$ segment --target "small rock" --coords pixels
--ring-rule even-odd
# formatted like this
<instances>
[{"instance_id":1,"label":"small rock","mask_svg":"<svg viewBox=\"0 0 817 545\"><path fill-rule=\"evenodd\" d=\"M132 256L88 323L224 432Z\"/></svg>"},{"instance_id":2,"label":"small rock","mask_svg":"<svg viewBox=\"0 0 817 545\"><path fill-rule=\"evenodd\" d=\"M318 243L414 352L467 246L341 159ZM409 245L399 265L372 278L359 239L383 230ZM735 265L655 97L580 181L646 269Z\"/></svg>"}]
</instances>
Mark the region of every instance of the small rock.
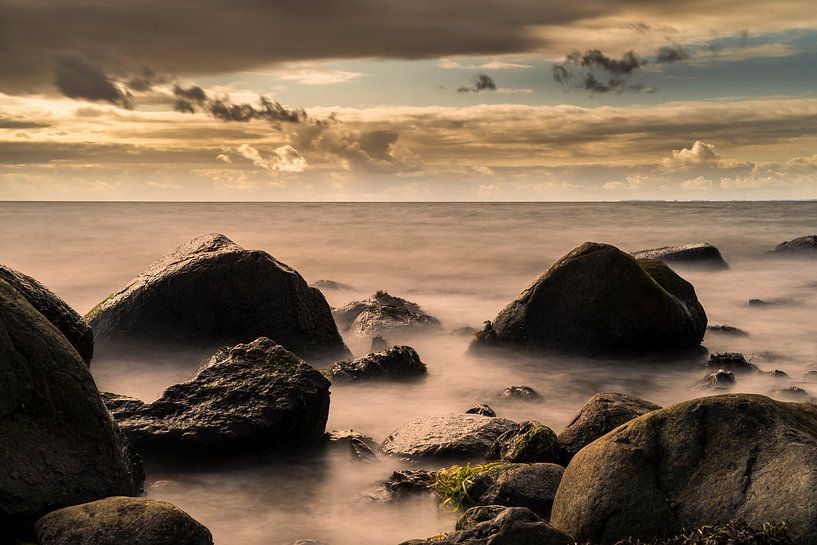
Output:
<instances>
[{"instance_id":1,"label":"small rock","mask_svg":"<svg viewBox=\"0 0 817 545\"><path fill-rule=\"evenodd\" d=\"M707 327L707 331L711 333L733 336L748 336L748 333L741 329L728 325L711 325Z\"/></svg>"},{"instance_id":2,"label":"small rock","mask_svg":"<svg viewBox=\"0 0 817 545\"><path fill-rule=\"evenodd\" d=\"M725 390L731 388L736 384L736 380L732 371L720 369L709 373L702 379L693 386L712 390Z\"/></svg>"},{"instance_id":3,"label":"small rock","mask_svg":"<svg viewBox=\"0 0 817 545\"><path fill-rule=\"evenodd\" d=\"M351 291L355 288L347 284L331 280L322 279L316 281L309 286L316 288L320 290L343 291Z\"/></svg>"},{"instance_id":4,"label":"small rock","mask_svg":"<svg viewBox=\"0 0 817 545\"><path fill-rule=\"evenodd\" d=\"M795 401L807 401L811 398L811 394L804 389L797 386L792 386L782 389L772 390L771 395L778 397Z\"/></svg>"},{"instance_id":5,"label":"small rock","mask_svg":"<svg viewBox=\"0 0 817 545\"><path fill-rule=\"evenodd\" d=\"M536 421L521 422L518 429L506 432L499 437L490 448L486 456L486 460L497 460L521 463L543 462L558 463L560 459L560 449L556 434L548 427Z\"/></svg>"},{"instance_id":6,"label":"small rock","mask_svg":"<svg viewBox=\"0 0 817 545\"><path fill-rule=\"evenodd\" d=\"M370 348L370 351L373 353L380 352L388 349L392 346L382 335L376 335L372 337Z\"/></svg>"},{"instance_id":7,"label":"small rock","mask_svg":"<svg viewBox=\"0 0 817 545\"><path fill-rule=\"evenodd\" d=\"M333 446L346 446L354 458L358 460L367 462L376 460L376 455L375 450L379 450L380 446L370 437L353 430L341 429L326 432L325 439Z\"/></svg>"},{"instance_id":8,"label":"small rock","mask_svg":"<svg viewBox=\"0 0 817 545\"><path fill-rule=\"evenodd\" d=\"M465 411L466 414L477 414L486 416L491 417L496 417L496 413L491 407L486 404L480 404Z\"/></svg>"},{"instance_id":9,"label":"small rock","mask_svg":"<svg viewBox=\"0 0 817 545\"><path fill-rule=\"evenodd\" d=\"M518 426L515 422L503 418L486 416L475 414L456 413L447 415L422 417L403 425L389 435L383 443L382 451L387 454L413 459L434 457L445 458L484 458L485 454L496 439L508 430L515 430Z\"/></svg>"},{"instance_id":10,"label":"small rock","mask_svg":"<svg viewBox=\"0 0 817 545\"><path fill-rule=\"evenodd\" d=\"M183 511L170 503L143 498L111 497L96 501L64 508L50 513L39 519L35 526L38 545L159 545L163 544L184 545L213 545L210 531Z\"/></svg>"},{"instance_id":11,"label":"small rock","mask_svg":"<svg viewBox=\"0 0 817 545\"><path fill-rule=\"evenodd\" d=\"M457 328L452 331L452 334L456 336L471 337L475 336L478 330L470 326L465 325Z\"/></svg>"},{"instance_id":12,"label":"small rock","mask_svg":"<svg viewBox=\"0 0 817 545\"><path fill-rule=\"evenodd\" d=\"M416 351L408 346L396 346L378 353L373 353L355 360L337 362L327 371L327 375L331 381L336 383L378 379L408 379L418 377L427 373L427 367L420 359Z\"/></svg>"},{"instance_id":13,"label":"small rock","mask_svg":"<svg viewBox=\"0 0 817 545\"><path fill-rule=\"evenodd\" d=\"M769 376L773 378L789 378L789 375L785 372L781 370L775 369L769 373Z\"/></svg>"},{"instance_id":14,"label":"small rock","mask_svg":"<svg viewBox=\"0 0 817 545\"><path fill-rule=\"evenodd\" d=\"M423 494L429 495L433 492L431 488L436 479L437 472L424 470L402 470L393 472L389 478L381 483L377 491L372 496L375 500L388 502L397 501Z\"/></svg>"},{"instance_id":15,"label":"small rock","mask_svg":"<svg viewBox=\"0 0 817 545\"><path fill-rule=\"evenodd\" d=\"M780 255L791 255L804 256L817 255L817 235L809 235L790 240L777 245L772 252L773 254Z\"/></svg>"},{"instance_id":16,"label":"small rock","mask_svg":"<svg viewBox=\"0 0 817 545\"><path fill-rule=\"evenodd\" d=\"M754 298L748 300L746 304L747 308L759 308L771 306L775 305L776 303L772 301L763 300L761 299Z\"/></svg>"},{"instance_id":17,"label":"small rock","mask_svg":"<svg viewBox=\"0 0 817 545\"><path fill-rule=\"evenodd\" d=\"M746 360L743 354L734 352L719 353L711 354L709 360L706 365L707 370L712 371L725 370L737 373L750 372L759 372L758 367Z\"/></svg>"},{"instance_id":18,"label":"small rock","mask_svg":"<svg viewBox=\"0 0 817 545\"><path fill-rule=\"evenodd\" d=\"M437 330L442 326L436 318L423 313L417 304L398 297L393 296L383 291L379 291L369 299L352 302L334 311L334 317L340 328L345 331L349 331L357 338L368 338L379 334L400 335L419 330Z\"/></svg>"},{"instance_id":19,"label":"small rock","mask_svg":"<svg viewBox=\"0 0 817 545\"><path fill-rule=\"evenodd\" d=\"M503 390L502 397L508 399L529 401L542 397L535 390L527 386L522 386L516 385L508 387Z\"/></svg>"}]
</instances>

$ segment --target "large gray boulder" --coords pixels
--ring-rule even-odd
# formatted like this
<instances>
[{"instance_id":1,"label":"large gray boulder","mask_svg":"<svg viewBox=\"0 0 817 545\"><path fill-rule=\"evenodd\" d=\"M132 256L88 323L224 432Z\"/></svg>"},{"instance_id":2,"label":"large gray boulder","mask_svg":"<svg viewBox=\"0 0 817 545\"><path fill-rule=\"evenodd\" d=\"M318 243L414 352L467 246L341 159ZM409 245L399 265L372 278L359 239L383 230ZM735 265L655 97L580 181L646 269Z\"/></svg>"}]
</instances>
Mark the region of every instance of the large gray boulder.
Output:
<instances>
[{"instance_id":1,"label":"large gray boulder","mask_svg":"<svg viewBox=\"0 0 817 545\"><path fill-rule=\"evenodd\" d=\"M319 290L308 286L299 273L263 251L245 250L223 235L211 234L192 239L161 258L123 289L104 300L86 315L100 344L121 341L177 345L199 349L210 349L227 344L250 342L259 337L269 337L302 357L315 358L346 357L348 353L332 317L330 307Z\"/></svg>"},{"instance_id":2,"label":"large gray boulder","mask_svg":"<svg viewBox=\"0 0 817 545\"><path fill-rule=\"evenodd\" d=\"M395 346L388 349L349 361L341 361L336 363L327 371L327 375L333 383L352 382L371 380L401 380L417 378L427 373L426 365L421 361L419 356L415 350L408 346Z\"/></svg>"},{"instance_id":3,"label":"large gray boulder","mask_svg":"<svg viewBox=\"0 0 817 545\"><path fill-rule=\"evenodd\" d=\"M785 522L795 543L806 545L817 542L817 480L813 478L817 471L817 405L779 402L763 396L736 393L697 399L646 414L619 427L578 452L566 470L554 501L551 521L554 526L572 535L577 542L610 543L630 536L647 540L680 533L682 529L725 523L740 518L754 528Z\"/></svg>"},{"instance_id":4,"label":"large gray boulder","mask_svg":"<svg viewBox=\"0 0 817 545\"><path fill-rule=\"evenodd\" d=\"M696 348L703 338L707 323L706 313L698 301L693 287L661 261L647 259L639 260L610 245L587 242L575 249L553 265L477 335L476 344L518 347L530 350L556 350L593 353L634 353Z\"/></svg>"},{"instance_id":5,"label":"large gray boulder","mask_svg":"<svg viewBox=\"0 0 817 545\"><path fill-rule=\"evenodd\" d=\"M703 267L711 269L725 269L729 268L727 263L723 258L718 248L708 243L694 243L684 245L664 247L640 251L632 254L638 259L657 259L672 265L677 264L681 265Z\"/></svg>"},{"instance_id":6,"label":"large gray boulder","mask_svg":"<svg viewBox=\"0 0 817 545\"><path fill-rule=\"evenodd\" d=\"M591 396L574 419L570 422L558 436L558 441L562 456L562 460L565 464L582 448L621 425L644 414L660 409L659 405L632 395L614 392L602 392Z\"/></svg>"},{"instance_id":7,"label":"large gray boulder","mask_svg":"<svg viewBox=\"0 0 817 545\"><path fill-rule=\"evenodd\" d=\"M804 256L817 256L817 235L809 235L800 237L778 244L772 251L773 255Z\"/></svg>"},{"instance_id":8,"label":"large gray boulder","mask_svg":"<svg viewBox=\"0 0 817 545\"><path fill-rule=\"evenodd\" d=\"M434 457L467 459L476 458L483 458L496 439L505 432L517 429L517 424L511 420L474 414L459 413L445 415L422 417L403 425L389 435L383 443L382 451L387 454L413 459Z\"/></svg>"},{"instance_id":9,"label":"large gray boulder","mask_svg":"<svg viewBox=\"0 0 817 545\"><path fill-rule=\"evenodd\" d=\"M378 291L369 299L351 302L334 311L334 316L340 328L358 338L368 339L378 335L392 337L403 337L414 332L431 330L436 331L441 330L441 324L437 319L424 313L416 303L389 294L383 291Z\"/></svg>"},{"instance_id":10,"label":"large gray boulder","mask_svg":"<svg viewBox=\"0 0 817 545\"><path fill-rule=\"evenodd\" d=\"M86 364L90 364L93 355L94 345L93 331L86 321L78 313L59 297L35 279L11 268L0 265L0 279L4 280L14 288L38 311L60 331L77 351Z\"/></svg>"},{"instance_id":11,"label":"large gray boulder","mask_svg":"<svg viewBox=\"0 0 817 545\"><path fill-rule=\"evenodd\" d=\"M57 508L114 495L134 495L140 493L144 479L139 458L134 454L103 404L87 366L61 332L4 280L0 280L0 535L10 535L19 530L29 530L36 518Z\"/></svg>"},{"instance_id":12,"label":"large gray boulder","mask_svg":"<svg viewBox=\"0 0 817 545\"><path fill-rule=\"evenodd\" d=\"M430 538L407 541L400 545L573 545L574 541L571 537L551 526L530 510L522 507L506 507L495 505L474 507L465 512L457 524L454 532Z\"/></svg>"},{"instance_id":13,"label":"large gray boulder","mask_svg":"<svg viewBox=\"0 0 817 545\"><path fill-rule=\"evenodd\" d=\"M35 529L38 545L213 545L210 531L185 512L170 503L143 498L110 497L101 500L68 507L49 513L37 521Z\"/></svg>"},{"instance_id":14,"label":"large gray boulder","mask_svg":"<svg viewBox=\"0 0 817 545\"><path fill-rule=\"evenodd\" d=\"M196 458L242 455L318 443L323 440L329 408L329 381L318 371L284 348L267 338L260 338L252 342L222 349L189 381L171 386L164 391L160 398L152 403L106 394L106 404L124 432L138 449L153 452L185 455Z\"/></svg>"}]
</instances>

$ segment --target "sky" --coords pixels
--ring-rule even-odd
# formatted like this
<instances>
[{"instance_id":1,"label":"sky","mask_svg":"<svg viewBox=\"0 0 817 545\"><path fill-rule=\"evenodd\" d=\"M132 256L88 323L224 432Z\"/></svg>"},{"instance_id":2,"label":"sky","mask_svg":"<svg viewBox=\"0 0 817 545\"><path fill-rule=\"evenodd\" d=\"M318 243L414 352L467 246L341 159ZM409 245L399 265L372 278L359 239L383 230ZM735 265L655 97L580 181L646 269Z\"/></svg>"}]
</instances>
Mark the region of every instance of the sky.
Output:
<instances>
[{"instance_id":1,"label":"sky","mask_svg":"<svg viewBox=\"0 0 817 545\"><path fill-rule=\"evenodd\" d=\"M817 199L817 12L812 1L722 0L661 2L632 0L403 0L0 0L0 200L301 201L556 201Z\"/></svg>"}]
</instances>

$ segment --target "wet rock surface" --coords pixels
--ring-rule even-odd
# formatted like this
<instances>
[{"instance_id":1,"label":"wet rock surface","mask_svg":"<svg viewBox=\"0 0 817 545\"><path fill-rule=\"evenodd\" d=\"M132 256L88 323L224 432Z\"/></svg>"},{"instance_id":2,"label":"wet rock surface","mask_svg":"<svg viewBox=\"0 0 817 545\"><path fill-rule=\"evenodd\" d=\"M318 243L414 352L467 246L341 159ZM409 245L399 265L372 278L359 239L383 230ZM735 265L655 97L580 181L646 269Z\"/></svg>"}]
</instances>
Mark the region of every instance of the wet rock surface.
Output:
<instances>
[{"instance_id":1,"label":"wet rock surface","mask_svg":"<svg viewBox=\"0 0 817 545\"><path fill-rule=\"evenodd\" d=\"M465 411L465 413L470 414L477 414L486 416L493 417L497 416L495 411L489 406L485 404L480 404ZM815 375L817 376L817 371L815 371Z\"/></svg>"},{"instance_id":2,"label":"wet rock surface","mask_svg":"<svg viewBox=\"0 0 817 545\"><path fill-rule=\"evenodd\" d=\"M509 430L515 430L518 426L515 422L502 418L496 418L475 414L458 413L446 415L422 417L403 425L389 435L383 443L382 451L387 454L413 459L420 458L483 458L490 447L499 436Z\"/></svg>"},{"instance_id":3,"label":"wet rock surface","mask_svg":"<svg viewBox=\"0 0 817 545\"><path fill-rule=\"evenodd\" d=\"M736 380L732 371L721 369L710 372L693 386L697 388L714 391L727 390L735 386L736 384Z\"/></svg>"},{"instance_id":4,"label":"wet rock surface","mask_svg":"<svg viewBox=\"0 0 817 545\"><path fill-rule=\"evenodd\" d=\"M468 495L477 505L500 505L508 507L526 507L544 519L549 520L554 498L564 471L562 466L551 463L498 463L479 473L467 486Z\"/></svg>"},{"instance_id":5,"label":"wet rock surface","mask_svg":"<svg viewBox=\"0 0 817 545\"><path fill-rule=\"evenodd\" d=\"M349 361L338 362L329 369L326 374L333 383L340 383L370 380L403 380L417 378L427 373L426 365L421 361L419 356L415 350L408 346L395 346L386 350Z\"/></svg>"},{"instance_id":6,"label":"wet rock surface","mask_svg":"<svg viewBox=\"0 0 817 545\"><path fill-rule=\"evenodd\" d=\"M505 388L502 393L502 397L509 400L526 401L533 401L541 398L540 394L531 387L516 385Z\"/></svg>"},{"instance_id":7,"label":"wet rock surface","mask_svg":"<svg viewBox=\"0 0 817 545\"><path fill-rule=\"evenodd\" d=\"M127 343L168 345L207 349L268 337L303 357L328 358L349 355L331 315L330 308L320 291L310 287L297 271L278 261L266 252L244 249L223 235L211 234L192 239L161 258L124 288L106 299L86 315L99 344Z\"/></svg>"},{"instance_id":8,"label":"wet rock surface","mask_svg":"<svg viewBox=\"0 0 817 545\"><path fill-rule=\"evenodd\" d=\"M110 497L101 500L65 508L52 512L37 521L36 532L38 545L213 545L213 540L209 530L179 508L167 502L142 498Z\"/></svg>"},{"instance_id":9,"label":"wet rock surface","mask_svg":"<svg viewBox=\"0 0 817 545\"><path fill-rule=\"evenodd\" d=\"M393 335L398 336L420 330L439 330L441 325L438 319L423 313L418 304L393 296L383 291L378 291L370 299L352 302L334 311L334 317L342 331L348 331L357 338L368 338L378 335Z\"/></svg>"},{"instance_id":10,"label":"wet rock surface","mask_svg":"<svg viewBox=\"0 0 817 545\"><path fill-rule=\"evenodd\" d=\"M659 405L632 395L614 392L603 392L592 395L577 415L558 436L563 462L567 463L577 452L587 445L621 425L633 419L661 408Z\"/></svg>"},{"instance_id":11,"label":"wet rock surface","mask_svg":"<svg viewBox=\"0 0 817 545\"><path fill-rule=\"evenodd\" d=\"M143 404L121 396L107 397L106 402L123 431L139 449L196 457L241 455L318 443L323 439L329 407L329 381L298 357L270 339L260 338L251 343L220 349L191 380L168 387L157 401Z\"/></svg>"},{"instance_id":12,"label":"wet rock surface","mask_svg":"<svg viewBox=\"0 0 817 545\"><path fill-rule=\"evenodd\" d=\"M90 326L78 313L59 297L35 279L11 268L0 265L0 279L4 280L12 287L63 334L69 342L76 350L86 364L90 364L93 355L94 345L93 331Z\"/></svg>"},{"instance_id":13,"label":"wet rock surface","mask_svg":"<svg viewBox=\"0 0 817 545\"><path fill-rule=\"evenodd\" d=\"M706 365L706 369L710 371L726 370L736 373L755 373L759 372L759 368L745 358L743 354L734 352L719 353L711 354L709 359Z\"/></svg>"},{"instance_id":14,"label":"wet rock surface","mask_svg":"<svg viewBox=\"0 0 817 545\"><path fill-rule=\"evenodd\" d=\"M419 469L415 470L408 469L393 472L387 480L383 481L371 497L379 501L390 502L402 500L420 495L430 495L433 493L432 486L436 479L437 472Z\"/></svg>"},{"instance_id":15,"label":"wet rock surface","mask_svg":"<svg viewBox=\"0 0 817 545\"><path fill-rule=\"evenodd\" d=\"M740 337L748 336L748 334L743 330L739 328L724 324L725 325L711 325L707 327L707 332L710 333Z\"/></svg>"},{"instance_id":16,"label":"wet rock surface","mask_svg":"<svg viewBox=\"0 0 817 545\"><path fill-rule=\"evenodd\" d=\"M331 280L322 279L314 282L309 286L322 290L347 291L351 291L355 288L347 284Z\"/></svg>"},{"instance_id":17,"label":"wet rock surface","mask_svg":"<svg viewBox=\"0 0 817 545\"><path fill-rule=\"evenodd\" d=\"M543 462L558 463L561 457L559 444L556 434L548 427L536 421L526 421L519 424L519 428L504 433L493 443L486 455L486 460L497 460L522 463Z\"/></svg>"},{"instance_id":18,"label":"wet rock surface","mask_svg":"<svg viewBox=\"0 0 817 545\"><path fill-rule=\"evenodd\" d=\"M112 495L135 495L141 492L144 478L141 463L105 408L86 364L61 332L25 299L21 293L4 280L0 280L0 537L29 531L37 517L55 509Z\"/></svg>"},{"instance_id":19,"label":"wet rock surface","mask_svg":"<svg viewBox=\"0 0 817 545\"><path fill-rule=\"evenodd\" d=\"M707 323L706 314L698 301L693 287L661 261L646 259L638 260L609 244L585 243L560 259L505 309L477 335L477 344L511 346L534 350L557 350L591 353L638 353L697 347L704 336Z\"/></svg>"},{"instance_id":20,"label":"wet rock surface","mask_svg":"<svg viewBox=\"0 0 817 545\"><path fill-rule=\"evenodd\" d=\"M775 255L817 256L817 235L809 235L789 240L777 245L771 252Z\"/></svg>"},{"instance_id":21,"label":"wet rock surface","mask_svg":"<svg viewBox=\"0 0 817 545\"><path fill-rule=\"evenodd\" d=\"M571 537L556 529L528 509L518 507L480 506L467 510L458 522L454 532L427 539L410 540L400 545L560 545L570 545L574 543Z\"/></svg>"},{"instance_id":22,"label":"wet rock surface","mask_svg":"<svg viewBox=\"0 0 817 545\"><path fill-rule=\"evenodd\" d=\"M609 543L629 537L646 539L677 534L683 529L726 523L740 518L756 529L765 523L785 521L794 542L800 544L814 543L817 538L817 507L812 500L817 487L813 479L802 478L817 471L817 407L810 404L778 402L763 396L744 394L710 396L686 402L639 417L589 445L576 455L566 470L554 501L551 523L581 542Z\"/></svg>"},{"instance_id":23,"label":"wet rock surface","mask_svg":"<svg viewBox=\"0 0 817 545\"><path fill-rule=\"evenodd\" d=\"M660 260L669 264L679 264L702 267L713 269L725 269L729 268L727 263L723 258L718 248L708 243L694 243L684 245L663 247L636 252L632 255L637 258L656 259Z\"/></svg>"}]
</instances>

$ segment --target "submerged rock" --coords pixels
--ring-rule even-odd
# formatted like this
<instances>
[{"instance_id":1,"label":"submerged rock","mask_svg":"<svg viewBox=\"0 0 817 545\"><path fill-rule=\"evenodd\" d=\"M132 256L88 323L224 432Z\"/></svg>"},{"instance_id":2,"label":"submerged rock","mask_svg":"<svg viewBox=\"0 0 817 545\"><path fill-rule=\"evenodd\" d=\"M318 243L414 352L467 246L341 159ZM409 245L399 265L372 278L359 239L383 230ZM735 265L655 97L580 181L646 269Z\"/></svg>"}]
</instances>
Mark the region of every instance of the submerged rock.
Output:
<instances>
[{"instance_id":1,"label":"submerged rock","mask_svg":"<svg viewBox=\"0 0 817 545\"><path fill-rule=\"evenodd\" d=\"M673 264L692 265L714 269L727 269L728 265L722 256L717 247L708 243L694 243L684 245L663 247L636 252L632 255L639 259L643 258L650 259L657 259L672 265Z\"/></svg>"},{"instance_id":2,"label":"submerged rock","mask_svg":"<svg viewBox=\"0 0 817 545\"><path fill-rule=\"evenodd\" d=\"M722 390L726 390L736 385L736 380L732 371L728 371L723 369L719 369L708 374L694 385L695 387L715 391Z\"/></svg>"},{"instance_id":3,"label":"submerged rock","mask_svg":"<svg viewBox=\"0 0 817 545\"><path fill-rule=\"evenodd\" d=\"M776 255L780 255L817 256L817 235L809 235L790 240L777 245L773 250L772 253Z\"/></svg>"},{"instance_id":4,"label":"submerged rock","mask_svg":"<svg viewBox=\"0 0 817 545\"><path fill-rule=\"evenodd\" d=\"M723 324L725 325L711 325L707 327L707 332L725 335L736 336L749 336L744 330L729 325Z\"/></svg>"},{"instance_id":5,"label":"submerged rock","mask_svg":"<svg viewBox=\"0 0 817 545\"><path fill-rule=\"evenodd\" d=\"M370 347L370 352L374 353L383 351L388 349L393 346L383 336L379 335L372 336Z\"/></svg>"},{"instance_id":6,"label":"submerged rock","mask_svg":"<svg viewBox=\"0 0 817 545\"><path fill-rule=\"evenodd\" d=\"M507 307L477 335L477 344L514 346L536 350L560 350L594 353L637 353L697 347L704 336L707 320L704 310L698 301L693 287L661 261L645 259L638 260L609 244L585 243L558 261Z\"/></svg>"},{"instance_id":7,"label":"submerged rock","mask_svg":"<svg viewBox=\"0 0 817 545\"><path fill-rule=\"evenodd\" d=\"M480 404L465 411L465 413L470 414L477 414L486 416L491 417L496 417L496 412L489 406L485 404Z\"/></svg>"},{"instance_id":8,"label":"submerged rock","mask_svg":"<svg viewBox=\"0 0 817 545\"><path fill-rule=\"evenodd\" d=\"M245 250L223 235L211 234L193 239L160 259L123 289L107 298L86 315L99 342L131 341L174 345L204 349L268 337L303 357L329 358L349 355L332 317L330 308L320 291L310 287L296 271L262 251Z\"/></svg>"},{"instance_id":9,"label":"submerged rock","mask_svg":"<svg viewBox=\"0 0 817 545\"><path fill-rule=\"evenodd\" d=\"M806 390L800 387L794 385L787 388L773 390L770 395L793 401L808 402L811 398L811 394Z\"/></svg>"},{"instance_id":10,"label":"submerged rock","mask_svg":"<svg viewBox=\"0 0 817 545\"><path fill-rule=\"evenodd\" d=\"M420 359L416 351L408 346L396 346L386 350L349 361L338 362L327 371L327 375L332 382L354 382L364 380L389 379L406 379L415 378L426 374L427 370L426 366Z\"/></svg>"},{"instance_id":11,"label":"submerged rock","mask_svg":"<svg viewBox=\"0 0 817 545\"><path fill-rule=\"evenodd\" d=\"M63 334L8 283L0 278L0 536L13 536L19 531L28 532L37 518L52 510L113 495L135 495L141 492L144 478L141 463L105 408L86 364Z\"/></svg>"},{"instance_id":12,"label":"submerged rock","mask_svg":"<svg viewBox=\"0 0 817 545\"><path fill-rule=\"evenodd\" d=\"M36 523L37 545L213 545L213 540L209 530L181 509L167 502L142 498L110 497L105 499L64 508L47 514Z\"/></svg>"},{"instance_id":13,"label":"submerged rock","mask_svg":"<svg viewBox=\"0 0 817 545\"><path fill-rule=\"evenodd\" d=\"M775 369L768 373L770 377L780 379L785 379L789 378L789 375L784 371L777 369Z\"/></svg>"},{"instance_id":14,"label":"submerged rock","mask_svg":"<svg viewBox=\"0 0 817 545\"><path fill-rule=\"evenodd\" d=\"M375 461L377 457L375 450L379 450L380 446L370 437L352 430L339 429L325 433L325 438L332 446L346 446L346 447L354 459L366 462Z\"/></svg>"},{"instance_id":15,"label":"submerged rock","mask_svg":"<svg viewBox=\"0 0 817 545\"><path fill-rule=\"evenodd\" d=\"M93 331L86 321L72 308L64 301L35 279L11 268L0 265L0 279L5 281L15 289L39 312L60 331L79 354L86 364L90 364L93 355L94 345Z\"/></svg>"},{"instance_id":16,"label":"submerged rock","mask_svg":"<svg viewBox=\"0 0 817 545\"><path fill-rule=\"evenodd\" d=\"M558 436L559 445L562 452L562 459L565 464L582 448L621 425L633 419L661 408L659 405L632 395L614 392L603 392L592 395L577 415Z\"/></svg>"},{"instance_id":17,"label":"submerged rock","mask_svg":"<svg viewBox=\"0 0 817 545\"><path fill-rule=\"evenodd\" d=\"M483 458L495 440L506 431L517 429L517 424L511 420L472 414L460 413L437 416L421 417L400 427L389 435L384 442L382 447L383 453L412 459L433 457L446 458Z\"/></svg>"},{"instance_id":18,"label":"submerged rock","mask_svg":"<svg viewBox=\"0 0 817 545\"><path fill-rule=\"evenodd\" d=\"M392 296L383 291L378 291L371 299L349 303L343 307L334 311L335 318L340 328L345 331L350 331L355 337L364 338L385 334L394 335L403 335L418 330L438 330L441 326L440 322L434 317L424 314L417 304L398 297Z\"/></svg>"},{"instance_id":19,"label":"submerged rock","mask_svg":"<svg viewBox=\"0 0 817 545\"><path fill-rule=\"evenodd\" d=\"M785 521L795 544L817 543L817 506L813 501L817 488L817 480L805 477L817 472L817 407L807 404L777 402L764 396L739 394L707 397L686 402L642 416L620 427L581 450L567 467L554 502L551 521L554 526L573 536L577 542L610 543L630 537L643 539L678 534L682 529L725 523L740 518L753 527Z\"/></svg>"},{"instance_id":20,"label":"submerged rock","mask_svg":"<svg viewBox=\"0 0 817 545\"><path fill-rule=\"evenodd\" d=\"M719 353L711 354L706 366L707 370L712 371L725 370L737 373L754 373L759 372L758 367L745 359L744 354L733 352Z\"/></svg>"},{"instance_id":21,"label":"submerged rock","mask_svg":"<svg viewBox=\"0 0 817 545\"><path fill-rule=\"evenodd\" d=\"M298 357L266 337L220 350L191 380L168 387L157 401L140 405L121 396L106 400L121 428L138 448L172 454L176 453L196 457L242 455L321 442L323 437L329 409L329 381Z\"/></svg>"},{"instance_id":22,"label":"submerged rock","mask_svg":"<svg viewBox=\"0 0 817 545\"><path fill-rule=\"evenodd\" d=\"M457 328L452 331L452 334L456 336L469 337L473 337L479 331L471 326L466 325Z\"/></svg>"},{"instance_id":23,"label":"submerged rock","mask_svg":"<svg viewBox=\"0 0 817 545\"><path fill-rule=\"evenodd\" d=\"M558 463L560 459L560 450L557 436L550 428L536 421L528 421L520 423L518 429L505 432L492 445L486 455L486 459L522 463L543 462Z\"/></svg>"},{"instance_id":24,"label":"submerged rock","mask_svg":"<svg viewBox=\"0 0 817 545\"><path fill-rule=\"evenodd\" d=\"M437 536L424 540L411 540L400 545L570 545L574 543L571 537L554 528L530 510L522 507L480 506L467 510L458 522L454 532Z\"/></svg>"},{"instance_id":25,"label":"submerged rock","mask_svg":"<svg viewBox=\"0 0 817 545\"><path fill-rule=\"evenodd\" d=\"M502 393L502 397L508 399L524 401L529 401L539 399L541 398L540 394L530 387L522 385L513 385L515 386L510 386L504 389Z\"/></svg>"},{"instance_id":26,"label":"submerged rock","mask_svg":"<svg viewBox=\"0 0 817 545\"><path fill-rule=\"evenodd\" d=\"M331 280L320 279L316 281L310 285L311 287L322 290L347 291L351 291L355 288L347 284Z\"/></svg>"},{"instance_id":27,"label":"submerged rock","mask_svg":"<svg viewBox=\"0 0 817 545\"><path fill-rule=\"evenodd\" d=\"M377 490L371 497L379 501L390 502L402 500L420 495L431 495L433 491L432 486L436 479L437 472L419 469L417 470L402 470L393 472L389 478L381 483Z\"/></svg>"}]
</instances>

